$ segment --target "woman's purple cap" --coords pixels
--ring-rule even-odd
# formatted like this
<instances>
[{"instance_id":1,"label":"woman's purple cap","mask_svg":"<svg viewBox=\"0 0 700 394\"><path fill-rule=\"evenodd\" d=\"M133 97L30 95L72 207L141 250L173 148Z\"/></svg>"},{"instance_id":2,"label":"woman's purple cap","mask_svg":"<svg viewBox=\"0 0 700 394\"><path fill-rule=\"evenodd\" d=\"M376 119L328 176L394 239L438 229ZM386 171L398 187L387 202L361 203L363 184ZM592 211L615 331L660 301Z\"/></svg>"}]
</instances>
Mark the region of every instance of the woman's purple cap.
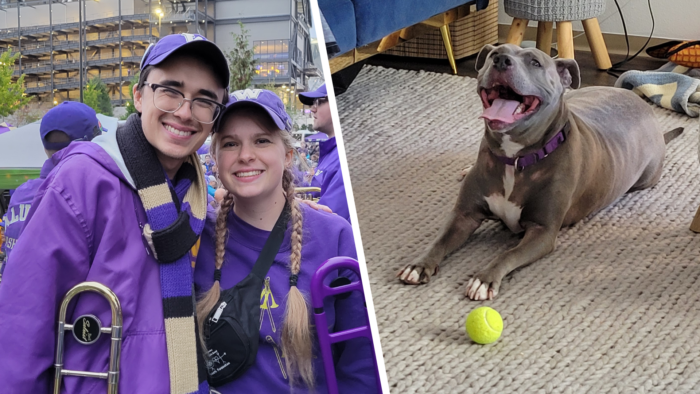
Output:
<instances>
[{"instance_id":1,"label":"woman's purple cap","mask_svg":"<svg viewBox=\"0 0 700 394\"><path fill-rule=\"evenodd\" d=\"M219 124L226 114L230 113L232 109L238 107L243 103L251 103L259 106L266 110L279 129L290 131L292 130L292 121L290 117L287 113L283 102L274 92L263 89L246 89L232 92L230 95L230 100L225 109L218 117L216 130L219 130Z\"/></svg>"}]
</instances>

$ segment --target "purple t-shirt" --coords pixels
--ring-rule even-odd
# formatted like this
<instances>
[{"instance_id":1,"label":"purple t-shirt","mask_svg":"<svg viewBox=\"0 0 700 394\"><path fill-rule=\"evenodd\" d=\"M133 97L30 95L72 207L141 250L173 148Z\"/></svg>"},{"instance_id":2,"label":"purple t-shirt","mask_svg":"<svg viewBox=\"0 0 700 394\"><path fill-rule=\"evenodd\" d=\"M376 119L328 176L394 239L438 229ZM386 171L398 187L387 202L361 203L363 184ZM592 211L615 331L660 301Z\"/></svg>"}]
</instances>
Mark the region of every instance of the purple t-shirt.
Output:
<instances>
[{"instance_id":1,"label":"purple t-shirt","mask_svg":"<svg viewBox=\"0 0 700 394\"><path fill-rule=\"evenodd\" d=\"M279 252L266 278L266 283L261 290L261 326L259 346L256 362L241 378L216 389L222 393L287 393L290 388L285 369L280 338L289 286L290 231L288 230ZM301 203L303 214L303 231L301 271L298 280L298 289L310 299L309 291L312 274L330 257L345 256L356 258L356 251L351 228L348 222L335 215L316 211ZM240 219L232 212L228 219L229 239L227 245L221 280L222 290L233 287L250 273L270 233L254 227ZM361 338L342 343L336 348L336 371L340 393L377 393L377 387L371 342ZM332 332L356 327L367 324L367 313L363 295L353 291L350 296L344 299L326 298L325 311ZM195 285L198 291L205 291L213 285L214 265L214 217L210 215L203 235L195 270ZM320 352L315 348L314 368L316 377L315 393L322 394L327 392L324 370ZM303 394L312 392L304 386L293 389L295 393ZM348 271L337 273L356 281L356 276ZM331 274L327 282L334 279Z\"/></svg>"}]
</instances>

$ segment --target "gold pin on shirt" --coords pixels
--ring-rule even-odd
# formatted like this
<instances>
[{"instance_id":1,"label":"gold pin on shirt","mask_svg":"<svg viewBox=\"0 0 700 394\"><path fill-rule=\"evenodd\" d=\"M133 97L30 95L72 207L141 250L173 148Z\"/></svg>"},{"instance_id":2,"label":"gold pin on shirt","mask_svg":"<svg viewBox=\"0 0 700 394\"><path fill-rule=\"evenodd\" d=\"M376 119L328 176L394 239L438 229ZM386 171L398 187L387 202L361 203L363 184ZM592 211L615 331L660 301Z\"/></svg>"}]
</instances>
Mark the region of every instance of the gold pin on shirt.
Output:
<instances>
[{"instance_id":1,"label":"gold pin on shirt","mask_svg":"<svg viewBox=\"0 0 700 394\"><path fill-rule=\"evenodd\" d=\"M264 288L261 294L261 304L260 325L260 329L262 329L262 325L264 318L264 314L261 310L266 310L269 317L272 331L276 333L276 327L273 318L271 310L273 308L278 308L279 306L275 301L270 286L270 277L266 277L265 282Z\"/></svg>"}]
</instances>

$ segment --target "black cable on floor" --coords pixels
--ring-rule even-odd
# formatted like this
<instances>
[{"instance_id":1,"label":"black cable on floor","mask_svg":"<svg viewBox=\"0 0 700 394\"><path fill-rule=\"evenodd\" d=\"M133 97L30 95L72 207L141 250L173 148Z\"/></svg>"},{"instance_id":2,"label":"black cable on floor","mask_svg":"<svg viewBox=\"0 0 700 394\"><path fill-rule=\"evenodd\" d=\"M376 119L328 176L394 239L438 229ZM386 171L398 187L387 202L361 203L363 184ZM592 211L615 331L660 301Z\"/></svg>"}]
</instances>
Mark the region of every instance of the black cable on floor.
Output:
<instances>
[{"instance_id":1,"label":"black cable on floor","mask_svg":"<svg viewBox=\"0 0 700 394\"><path fill-rule=\"evenodd\" d=\"M629 70L620 69L622 68L620 67L637 57L647 46L652 38L655 27L655 21L653 11L651 7L651 0L648 0L648 6L652 22L652 27L650 35L645 43L642 48L631 57L629 55L630 47L628 34L625 21L621 9L617 0L614 0L619 14L621 18L622 23L626 41L627 51L625 59L617 63L613 64L611 68L605 70L608 74L614 76L618 78L624 72Z\"/></svg>"}]
</instances>

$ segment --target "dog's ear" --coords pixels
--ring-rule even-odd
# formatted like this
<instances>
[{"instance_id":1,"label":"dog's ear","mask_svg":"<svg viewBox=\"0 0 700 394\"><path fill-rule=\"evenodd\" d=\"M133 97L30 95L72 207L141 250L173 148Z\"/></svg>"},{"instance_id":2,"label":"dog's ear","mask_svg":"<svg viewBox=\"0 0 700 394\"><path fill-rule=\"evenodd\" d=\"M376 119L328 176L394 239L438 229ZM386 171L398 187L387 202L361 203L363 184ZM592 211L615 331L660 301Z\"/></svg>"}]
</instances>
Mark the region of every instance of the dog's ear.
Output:
<instances>
[{"instance_id":1,"label":"dog's ear","mask_svg":"<svg viewBox=\"0 0 700 394\"><path fill-rule=\"evenodd\" d=\"M574 59L555 59L555 64L563 86L565 88L570 87L577 90L580 86L580 71L579 67L577 63Z\"/></svg>"},{"instance_id":2,"label":"dog's ear","mask_svg":"<svg viewBox=\"0 0 700 394\"><path fill-rule=\"evenodd\" d=\"M477 56L475 66L475 70L478 71L482 68L486 61L488 55L492 50L496 48L497 47L489 44L486 44L480 51Z\"/></svg>"}]
</instances>

